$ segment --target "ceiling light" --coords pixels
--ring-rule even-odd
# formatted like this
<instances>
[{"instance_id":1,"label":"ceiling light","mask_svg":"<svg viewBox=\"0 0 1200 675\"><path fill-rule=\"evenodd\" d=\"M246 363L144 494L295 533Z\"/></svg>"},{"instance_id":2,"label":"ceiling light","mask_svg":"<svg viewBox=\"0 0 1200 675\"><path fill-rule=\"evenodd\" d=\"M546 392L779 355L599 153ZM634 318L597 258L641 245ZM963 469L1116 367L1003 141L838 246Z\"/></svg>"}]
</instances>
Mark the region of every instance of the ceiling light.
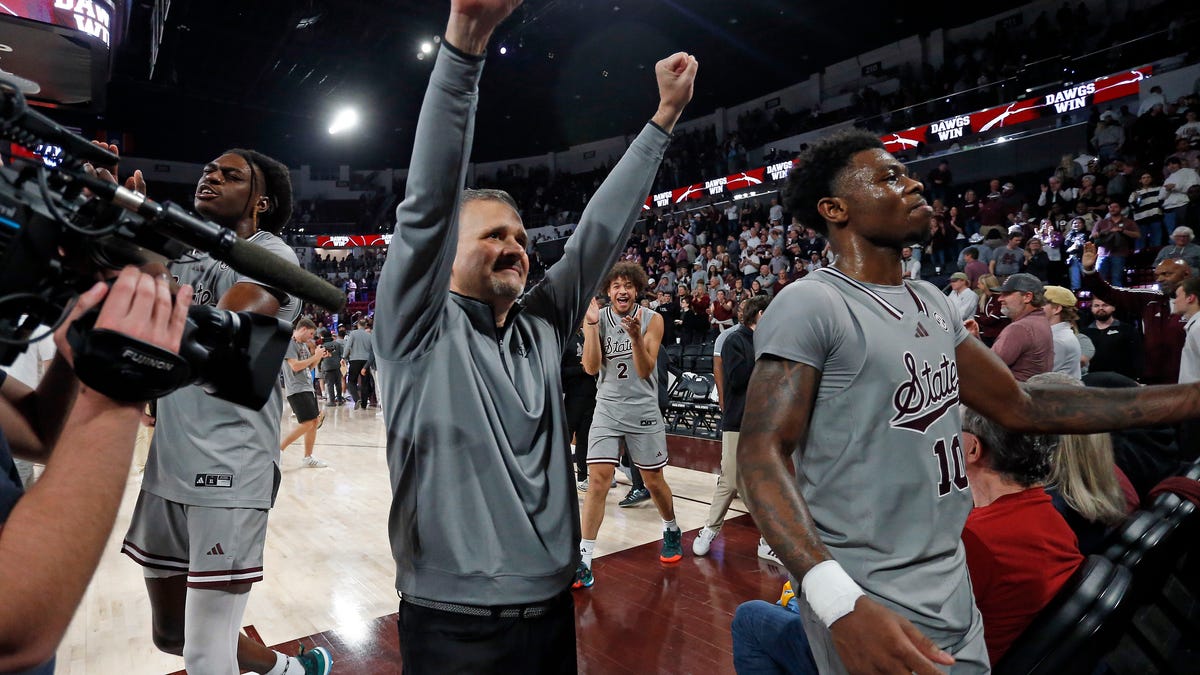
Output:
<instances>
[{"instance_id":1,"label":"ceiling light","mask_svg":"<svg viewBox=\"0 0 1200 675\"><path fill-rule=\"evenodd\" d=\"M503 55L507 54L507 47L503 45L501 45L499 49L499 55Z\"/></svg>"},{"instance_id":2,"label":"ceiling light","mask_svg":"<svg viewBox=\"0 0 1200 675\"><path fill-rule=\"evenodd\" d=\"M329 134L334 135L347 131L356 127L360 120L359 113L353 108L348 107L340 110L336 113L328 129Z\"/></svg>"},{"instance_id":3,"label":"ceiling light","mask_svg":"<svg viewBox=\"0 0 1200 675\"><path fill-rule=\"evenodd\" d=\"M427 55L433 52L433 44L427 41L420 44L420 52Z\"/></svg>"}]
</instances>

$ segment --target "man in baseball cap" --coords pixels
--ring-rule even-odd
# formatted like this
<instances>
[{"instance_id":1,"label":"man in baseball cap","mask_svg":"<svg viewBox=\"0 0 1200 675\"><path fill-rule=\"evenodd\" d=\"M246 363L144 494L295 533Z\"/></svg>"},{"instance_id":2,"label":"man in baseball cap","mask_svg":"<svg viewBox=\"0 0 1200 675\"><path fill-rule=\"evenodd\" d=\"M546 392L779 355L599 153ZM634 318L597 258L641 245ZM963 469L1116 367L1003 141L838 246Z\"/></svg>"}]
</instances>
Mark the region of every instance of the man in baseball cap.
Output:
<instances>
[{"instance_id":1,"label":"man in baseball cap","mask_svg":"<svg viewBox=\"0 0 1200 675\"><path fill-rule=\"evenodd\" d=\"M1046 302L1042 309L1050 325L1053 341L1054 371L1064 373L1078 379L1082 377L1082 346L1075 327L1078 317L1076 307L1077 299L1068 288L1050 285L1045 287L1044 294Z\"/></svg>"},{"instance_id":2,"label":"man in baseball cap","mask_svg":"<svg viewBox=\"0 0 1200 675\"><path fill-rule=\"evenodd\" d=\"M1046 302L1044 285L1037 277L1026 273L1018 273L1009 276L1000 287L990 288L993 293L999 294L1002 304L1001 312L1012 321L1000 334L993 346L993 350L1008 366L1017 380L1023 382L1034 375L1053 370L1053 339L1049 323L1042 309Z\"/></svg>"}]
</instances>

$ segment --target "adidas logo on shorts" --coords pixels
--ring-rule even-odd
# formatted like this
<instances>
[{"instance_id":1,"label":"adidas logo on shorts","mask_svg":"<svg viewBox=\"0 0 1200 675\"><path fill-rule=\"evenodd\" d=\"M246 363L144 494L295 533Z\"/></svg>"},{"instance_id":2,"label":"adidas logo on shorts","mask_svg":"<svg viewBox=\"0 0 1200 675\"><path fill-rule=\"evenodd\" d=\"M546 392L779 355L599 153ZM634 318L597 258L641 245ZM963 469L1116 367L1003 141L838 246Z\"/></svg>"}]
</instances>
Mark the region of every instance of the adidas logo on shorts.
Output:
<instances>
[{"instance_id":1,"label":"adidas logo on shorts","mask_svg":"<svg viewBox=\"0 0 1200 675\"><path fill-rule=\"evenodd\" d=\"M223 548L219 542L213 548L208 551L206 555L225 555Z\"/></svg>"}]
</instances>

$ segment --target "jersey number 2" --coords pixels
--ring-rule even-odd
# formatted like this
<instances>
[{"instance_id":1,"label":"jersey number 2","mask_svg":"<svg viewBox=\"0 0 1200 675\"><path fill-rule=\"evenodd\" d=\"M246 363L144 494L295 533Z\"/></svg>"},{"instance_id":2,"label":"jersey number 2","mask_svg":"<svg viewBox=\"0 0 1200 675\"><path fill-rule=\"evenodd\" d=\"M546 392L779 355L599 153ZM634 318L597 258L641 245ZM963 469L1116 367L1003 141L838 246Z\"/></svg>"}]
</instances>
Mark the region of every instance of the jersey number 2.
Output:
<instances>
[{"instance_id":1,"label":"jersey number 2","mask_svg":"<svg viewBox=\"0 0 1200 675\"><path fill-rule=\"evenodd\" d=\"M938 485L938 494L940 498L950 494L952 487L960 491L965 490L969 484L964 471L964 463L961 444L957 434L952 441L949 453L945 439L938 439L933 448L933 452L938 460L940 472L940 479Z\"/></svg>"},{"instance_id":2,"label":"jersey number 2","mask_svg":"<svg viewBox=\"0 0 1200 675\"><path fill-rule=\"evenodd\" d=\"M620 362L615 365L617 365L618 375L618 379L628 379L628 366L625 362Z\"/></svg>"}]
</instances>

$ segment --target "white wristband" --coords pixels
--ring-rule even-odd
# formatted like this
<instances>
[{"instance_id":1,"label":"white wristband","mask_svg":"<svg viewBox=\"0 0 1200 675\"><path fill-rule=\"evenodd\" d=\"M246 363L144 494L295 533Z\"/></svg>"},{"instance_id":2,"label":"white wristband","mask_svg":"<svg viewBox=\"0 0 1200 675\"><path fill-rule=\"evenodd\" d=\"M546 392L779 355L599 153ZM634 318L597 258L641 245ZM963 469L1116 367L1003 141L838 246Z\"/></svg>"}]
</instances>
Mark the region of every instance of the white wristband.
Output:
<instances>
[{"instance_id":1,"label":"white wristband","mask_svg":"<svg viewBox=\"0 0 1200 675\"><path fill-rule=\"evenodd\" d=\"M841 618L853 611L857 599L865 594L836 561L826 560L811 568L801 581L801 590L806 601L824 624L828 627Z\"/></svg>"}]
</instances>

